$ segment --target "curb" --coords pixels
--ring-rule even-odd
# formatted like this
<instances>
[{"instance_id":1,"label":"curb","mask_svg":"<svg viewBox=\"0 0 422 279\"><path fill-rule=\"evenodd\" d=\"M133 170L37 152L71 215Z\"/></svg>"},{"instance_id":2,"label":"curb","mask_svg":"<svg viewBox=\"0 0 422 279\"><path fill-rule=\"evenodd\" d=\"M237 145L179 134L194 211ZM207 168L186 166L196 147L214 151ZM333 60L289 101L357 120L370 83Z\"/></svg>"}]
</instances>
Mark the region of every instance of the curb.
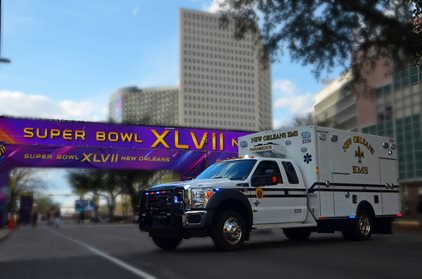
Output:
<instances>
[{"instance_id":1,"label":"curb","mask_svg":"<svg viewBox=\"0 0 422 279\"><path fill-rule=\"evenodd\" d=\"M12 230L6 229L0 229L0 242L7 238L10 235L11 231Z\"/></svg>"},{"instance_id":2,"label":"curb","mask_svg":"<svg viewBox=\"0 0 422 279\"><path fill-rule=\"evenodd\" d=\"M393 223L393 232L413 233L418 233L422 234L422 225L417 224L405 223L397 222L399 223Z\"/></svg>"}]
</instances>

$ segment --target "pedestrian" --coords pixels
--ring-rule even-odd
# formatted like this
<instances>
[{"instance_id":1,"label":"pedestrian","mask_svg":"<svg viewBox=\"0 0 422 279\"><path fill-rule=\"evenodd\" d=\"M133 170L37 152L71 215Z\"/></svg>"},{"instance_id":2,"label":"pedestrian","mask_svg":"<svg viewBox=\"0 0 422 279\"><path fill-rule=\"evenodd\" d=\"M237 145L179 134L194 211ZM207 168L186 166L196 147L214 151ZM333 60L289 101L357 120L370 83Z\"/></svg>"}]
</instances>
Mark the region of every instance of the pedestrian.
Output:
<instances>
[{"instance_id":1,"label":"pedestrian","mask_svg":"<svg viewBox=\"0 0 422 279\"><path fill-rule=\"evenodd\" d=\"M58 227L59 229L61 222L61 215L60 208L56 208L58 209L55 209L54 216L54 223L57 229Z\"/></svg>"},{"instance_id":2,"label":"pedestrian","mask_svg":"<svg viewBox=\"0 0 422 279\"><path fill-rule=\"evenodd\" d=\"M48 209L46 215L47 226L50 226L51 216L51 209Z\"/></svg>"},{"instance_id":3,"label":"pedestrian","mask_svg":"<svg viewBox=\"0 0 422 279\"><path fill-rule=\"evenodd\" d=\"M422 225L422 193L418 195L420 196L419 197L417 206L417 210L419 221L419 225Z\"/></svg>"},{"instance_id":4,"label":"pedestrian","mask_svg":"<svg viewBox=\"0 0 422 279\"><path fill-rule=\"evenodd\" d=\"M38 210L36 206L34 206L32 210L32 227L36 227L37 226L38 216Z\"/></svg>"}]
</instances>

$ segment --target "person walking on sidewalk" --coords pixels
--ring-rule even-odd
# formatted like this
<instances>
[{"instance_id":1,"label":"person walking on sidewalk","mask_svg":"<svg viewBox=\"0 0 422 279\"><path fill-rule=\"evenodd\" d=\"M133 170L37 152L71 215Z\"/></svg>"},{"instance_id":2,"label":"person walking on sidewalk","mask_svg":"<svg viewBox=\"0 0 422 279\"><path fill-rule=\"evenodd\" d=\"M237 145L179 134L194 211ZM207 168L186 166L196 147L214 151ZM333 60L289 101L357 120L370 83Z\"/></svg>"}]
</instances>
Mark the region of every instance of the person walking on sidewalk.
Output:
<instances>
[{"instance_id":1,"label":"person walking on sidewalk","mask_svg":"<svg viewBox=\"0 0 422 279\"><path fill-rule=\"evenodd\" d=\"M420 196L419 197L417 206L417 210L419 222L419 225L422 225L422 193L418 195Z\"/></svg>"},{"instance_id":2,"label":"person walking on sidewalk","mask_svg":"<svg viewBox=\"0 0 422 279\"><path fill-rule=\"evenodd\" d=\"M37 226L38 218L38 209L35 205L32 210L32 227L36 227Z\"/></svg>"},{"instance_id":3,"label":"person walking on sidewalk","mask_svg":"<svg viewBox=\"0 0 422 279\"><path fill-rule=\"evenodd\" d=\"M56 208L54 214L54 223L57 229L58 228L60 227L61 219L61 215L60 208Z\"/></svg>"}]
</instances>

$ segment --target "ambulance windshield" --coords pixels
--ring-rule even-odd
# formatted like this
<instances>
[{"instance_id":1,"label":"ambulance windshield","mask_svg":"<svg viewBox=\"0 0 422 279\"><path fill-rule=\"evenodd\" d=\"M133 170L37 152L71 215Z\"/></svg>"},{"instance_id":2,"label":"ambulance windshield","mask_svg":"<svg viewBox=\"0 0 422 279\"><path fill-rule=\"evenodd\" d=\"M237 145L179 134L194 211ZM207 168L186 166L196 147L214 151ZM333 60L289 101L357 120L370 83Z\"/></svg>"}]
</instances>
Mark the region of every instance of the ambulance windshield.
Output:
<instances>
[{"instance_id":1,"label":"ambulance windshield","mask_svg":"<svg viewBox=\"0 0 422 279\"><path fill-rule=\"evenodd\" d=\"M213 164L200 174L196 179L200 180L203 179L213 179L226 178L232 180L245 180L249 175L255 164L256 164L256 160L252 159L246 160L238 160L221 162Z\"/></svg>"}]
</instances>

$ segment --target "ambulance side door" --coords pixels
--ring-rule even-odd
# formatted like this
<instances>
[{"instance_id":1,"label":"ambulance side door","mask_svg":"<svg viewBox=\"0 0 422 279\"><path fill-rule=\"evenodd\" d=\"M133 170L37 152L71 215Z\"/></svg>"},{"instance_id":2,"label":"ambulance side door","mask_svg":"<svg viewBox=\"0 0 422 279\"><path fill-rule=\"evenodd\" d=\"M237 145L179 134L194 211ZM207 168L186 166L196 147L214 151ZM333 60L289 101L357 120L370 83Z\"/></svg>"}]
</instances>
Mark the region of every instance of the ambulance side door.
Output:
<instances>
[{"instance_id":1,"label":"ambulance side door","mask_svg":"<svg viewBox=\"0 0 422 279\"><path fill-rule=\"evenodd\" d=\"M254 224L272 224L288 222L288 219L291 207L288 199L285 197L283 180L278 163L274 160L263 160L258 164L253 173L251 179L251 185L253 189L249 198L253 213Z\"/></svg>"},{"instance_id":2,"label":"ambulance side door","mask_svg":"<svg viewBox=\"0 0 422 279\"><path fill-rule=\"evenodd\" d=\"M281 161L282 169L282 175L287 178L285 182L285 186L284 191L285 191L286 199L289 200L290 209L288 219L289 222L304 222L306 218L307 214L307 198L305 185L301 175L297 168L292 162L288 161Z\"/></svg>"},{"instance_id":3,"label":"ambulance side door","mask_svg":"<svg viewBox=\"0 0 422 279\"><path fill-rule=\"evenodd\" d=\"M334 195L332 183L332 178L331 163L336 163L330 161L330 151L329 136L328 132L322 131L317 131L318 140L317 149L318 154L317 165L319 169L319 181L325 184L319 186L320 210L321 217L322 216L330 217L334 216Z\"/></svg>"}]
</instances>

